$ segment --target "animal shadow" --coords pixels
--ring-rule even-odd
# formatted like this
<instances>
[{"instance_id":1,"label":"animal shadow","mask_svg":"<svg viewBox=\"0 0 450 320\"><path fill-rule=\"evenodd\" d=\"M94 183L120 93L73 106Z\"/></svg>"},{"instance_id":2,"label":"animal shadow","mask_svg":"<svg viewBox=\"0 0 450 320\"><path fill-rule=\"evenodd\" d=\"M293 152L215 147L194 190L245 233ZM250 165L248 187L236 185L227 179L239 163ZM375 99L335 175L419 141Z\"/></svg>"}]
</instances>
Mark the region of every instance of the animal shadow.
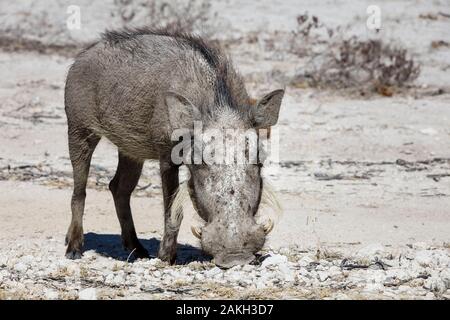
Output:
<instances>
[{"instance_id":1,"label":"animal shadow","mask_svg":"<svg viewBox=\"0 0 450 320\"><path fill-rule=\"evenodd\" d=\"M109 234L88 233L84 235L84 251L92 250L101 255L106 257L110 257L117 260L126 261L126 260L131 261L135 260L130 253L125 250L122 245L121 235ZM201 249L185 244L178 244L177 249L177 257L176 264L186 264L195 261L201 262L205 261L209 261L213 258L203 253ZM157 257L158 251L161 241L155 238L149 239L139 239L140 243L147 249L151 258Z\"/></svg>"}]
</instances>

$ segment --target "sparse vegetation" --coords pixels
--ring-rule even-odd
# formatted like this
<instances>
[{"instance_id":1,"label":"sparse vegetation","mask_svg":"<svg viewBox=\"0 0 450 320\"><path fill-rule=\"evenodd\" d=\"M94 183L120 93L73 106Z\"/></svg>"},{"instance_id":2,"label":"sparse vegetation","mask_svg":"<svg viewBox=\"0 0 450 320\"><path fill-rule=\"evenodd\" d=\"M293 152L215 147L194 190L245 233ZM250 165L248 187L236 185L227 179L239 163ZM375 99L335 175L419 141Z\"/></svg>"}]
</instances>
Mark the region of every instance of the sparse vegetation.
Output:
<instances>
[{"instance_id":1,"label":"sparse vegetation","mask_svg":"<svg viewBox=\"0 0 450 320\"><path fill-rule=\"evenodd\" d=\"M297 17L298 28L293 32L293 38L290 52L300 57L308 56L309 60L303 72L295 77L292 84L301 86L306 85L316 87L345 88L367 86L374 88L378 93L388 96L392 95L391 87L401 87L415 80L420 72L420 66L409 54L406 49L385 43L378 39L361 39L354 35L346 39L342 36L341 27L334 30L325 26L316 16L310 16L306 13ZM324 37L324 32L328 38L328 43Z\"/></svg>"},{"instance_id":2,"label":"sparse vegetation","mask_svg":"<svg viewBox=\"0 0 450 320\"><path fill-rule=\"evenodd\" d=\"M324 23L321 22L317 16L311 15L307 12L297 16L297 26L292 32L291 37L289 40L290 44L289 48L289 52L301 57L305 57L312 54L314 48L321 44L326 44L333 36L335 32L332 28L327 27Z\"/></svg>"},{"instance_id":3,"label":"sparse vegetation","mask_svg":"<svg viewBox=\"0 0 450 320\"><path fill-rule=\"evenodd\" d=\"M380 40L361 40L356 37L353 37L348 40L345 40L326 51L324 55L320 57L314 57L311 65L314 69L309 72L310 83L315 86L329 86L338 88L342 88L365 85L365 84L374 85L377 89L391 86L400 87L416 79L420 72L420 66L411 58L409 58L406 49L400 48L385 44ZM318 59L321 61L317 64Z\"/></svg>"},{"instance_id":4,"label":"sparse vegetation","mask_svg":"<svg viewBox=\"0 0 450 320\"><path fill-rule=\"evenodd\" d=\"M144 22L147 27L165 27L171 30L182 30L185 32L193 32L198 30L209 24L211 16L211 5L208 1L202 0L177 0L173 1L157 0L114 0L117 7L117 13L120 17L124 26L129 27L136 26L136 22L140 23Z\"/></svg>"}]
</instances>

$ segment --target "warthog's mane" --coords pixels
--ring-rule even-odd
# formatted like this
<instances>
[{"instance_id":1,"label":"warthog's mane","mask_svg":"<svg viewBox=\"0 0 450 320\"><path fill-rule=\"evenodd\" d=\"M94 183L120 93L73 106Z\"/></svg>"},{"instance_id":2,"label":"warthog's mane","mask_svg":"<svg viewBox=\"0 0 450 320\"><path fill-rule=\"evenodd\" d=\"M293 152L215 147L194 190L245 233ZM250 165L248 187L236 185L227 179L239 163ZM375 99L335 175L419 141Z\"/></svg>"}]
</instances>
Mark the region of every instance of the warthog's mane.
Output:
<instances>
[{"instance_id":1,"label":"warthog's mane","mask_svg":"<svg viewBox=\"0 0 450 320\"><path fill-rule=\"evenodd\" d=\"M205 59L212 68L218 68L222 62L220 56L220 48L211 42L208 42L201 37L178 30L174 30L167 28L157 28L143 27L141 28L126 28L118 31L116 30L108 30L102 34L102 39L107 41L112 44L117 44L126 41L133 40L140 36L147 35L164 36L173 38L181 46L188 44L195 50L199 52Z\"/></svg>"},{"instance_id":2,"label":"warthog's mane","mask_svg":"<svg viewBox=\"0 0 450 320\"><path fill-rule=\"evenodd\" d=\"M112 45L116 45L137 39L141 36L149 35L170 37L174 40L176 45L183 49L187 46L199 53L204 59L215 73L216 82L214 86L216 105L225 104L234 109L247 113L251 102L246 91L242 78L233 67L231 61L215 41L210 41L198 36L181 31L178 31L166 28L128 28L118 31L107 31L102 34L102 39Z\"/></svg>"}]
</instances>

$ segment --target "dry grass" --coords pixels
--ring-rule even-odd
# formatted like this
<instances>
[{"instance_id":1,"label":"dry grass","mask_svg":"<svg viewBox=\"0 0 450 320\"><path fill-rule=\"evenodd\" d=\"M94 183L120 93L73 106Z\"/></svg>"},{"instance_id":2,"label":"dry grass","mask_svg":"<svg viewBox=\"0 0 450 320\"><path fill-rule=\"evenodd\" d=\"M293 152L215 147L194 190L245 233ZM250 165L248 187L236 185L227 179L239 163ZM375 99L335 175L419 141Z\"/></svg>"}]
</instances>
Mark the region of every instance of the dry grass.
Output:
<instances>
[{"instance_id":1,"label":"dry grass","mask_svg":"<svg viewBox=\"0 0 450 320\"><path fill-rule=\"evenodd\" d=\"M182 30L185 32L193 32L203 28L209 24L211 16L211 5L208 1L202 0L176 0L172 1L160 0L114 0L117 7L117 13L120 17L124 26L135 26L137 21L142 22L144 16L145 25L149 27L165 27L171 30Z\"/></svg>"},{"instance_id":2,"label":"dry grass","mask_svg":"<svg viewBox=\"0 0 450 320\"><path fill-rule=\"evenodd\" d=\"M388 44L384 44L381 40L361 40L354 37L337 44L325 53L321 58L321 62L311 74L311 84L315 86L329 86L339 88L343 88L359 86L366 84L373 85L379 93L388 96L392 95L389 87L401 87L417 78L420 72L420 66L411 58L409 58L406 49L392 46ZM314 63L311 65L315 66L318 64Z\"/></svg>"},{"instance_id":3,"label":"dry grass","mask_svg":"<svg viewBox=\"0 0 450 320\"><path fill-rule=\"evenodd\" d=\"M290 52L300 57L308 57L308 61L302 72L295 76L291 83L294 87L314 87L338 89L343 88L352 88L369 87L379 94L386 96L392 96L395 88L405 87L416 79L420 72L420 66L410 55L407 50L399 46L384 42L379 39L362 39L355 36L345 37L345 27L329 28L320 22L319 18L306 13L297 17L297 28L293 33Z\"/></svg>"}]
</instances>

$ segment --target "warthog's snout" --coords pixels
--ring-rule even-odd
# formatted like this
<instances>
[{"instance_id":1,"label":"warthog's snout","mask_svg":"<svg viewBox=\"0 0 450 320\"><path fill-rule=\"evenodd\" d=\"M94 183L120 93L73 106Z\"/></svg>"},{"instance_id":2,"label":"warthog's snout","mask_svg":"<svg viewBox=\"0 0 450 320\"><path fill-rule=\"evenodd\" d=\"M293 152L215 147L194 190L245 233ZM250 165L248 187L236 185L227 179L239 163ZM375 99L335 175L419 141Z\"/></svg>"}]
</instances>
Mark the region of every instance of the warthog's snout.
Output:
<instances>
[{"instance_id":1,"label":"warthog's snout","mask_svg":"<svg viewBox=\"0 0 450 320\"><path fill-rule=\"evenodd\" d=\"M248 264L255 260L255 254L262 249L266 236L265 229L263 225L256 224L254 220L249 217L244 217L236 223L225 224L219 218L201 228L192 228L193 233L201 240L202 249L213 257L213 261L218 267L226 269L238 265L243 265Z\"/></svg>"},{"instance_id":2,"label":"warthog's snout","mask_svg":"<svg viewBox=\"0 0 450 320\"><path fill-rule=\"evenodd\" d=\"M237 253L233 254L228 254L216 256L214 259L214 263L220 268L224 269L228 269L238 265L243 265L248 264L255 260L256 259L255 255L251 254L240 253Z\"/></svg>"}]
</instances>

